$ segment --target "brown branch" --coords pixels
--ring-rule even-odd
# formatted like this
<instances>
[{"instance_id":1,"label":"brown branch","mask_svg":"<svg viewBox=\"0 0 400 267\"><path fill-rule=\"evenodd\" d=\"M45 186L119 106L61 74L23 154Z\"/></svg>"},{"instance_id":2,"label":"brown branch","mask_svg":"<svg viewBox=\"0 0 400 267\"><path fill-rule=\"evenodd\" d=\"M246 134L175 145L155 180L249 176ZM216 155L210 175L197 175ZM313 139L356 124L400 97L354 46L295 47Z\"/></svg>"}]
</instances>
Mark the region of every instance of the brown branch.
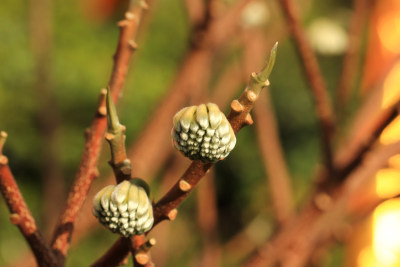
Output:
<instances>
[{"instance_id":1,"label":"brown branch","mask_svg":"<svg viewBox=\"0 0 400 267\"><path fill-rule=\"evenodd\" d=\"M274 115L269 98L268 90L267 92L266 90L267 96L263 95L260 98L254 109L257 134L265 169L268 176L268 180L271 193L271 197L276 219L278 224L282 225L293 215L294 211L292 195L291 180L289 175L284 157L282 148L280 145L279 135Z\"/></svg>"},{"instance_id":2,"label":"brown branch","mask_svg":"<svg viewBox=\"0 0 400 267\"><path fill-rule=\"evenodd\" d=\"M67 205L59 220L59 224L55 231L53 236L52 247L62 262L64 261L67 253L77 215L81 208L93 179L95 178L97 173L96 168L103 136L106 128L105 109L105 102L101 101L97 112L90 128L87 132L87 137L83 154L79 168L67 200ZM133 39L136 33L144 5L134 5L126 14L126 18L118 24L121 29L116 53L114 57L114 64L109 84L114 100L117 100L124 82L131 55L136 46Z\"/></svg>"},{"instance_id":3,"label":"brown branch","mask_svg":"<svg viewBox=\"0 0 400 267\"><path fill-rule=\"evenodd\" d=\"M34 255L39 266L58 266L56 259L52 251L44 239L41 232L40 232L32 215L28 208L8 165L8 161L7 157L2 155L2 150L7 134L4 132L0 132L0 190L11 214L10 217L11 223L17 226L29 245Z\"/></svg>"},{"instance_id":4,"label":"brown branch","mask_svg":"<svg viewBox=\"0 0 400 267\"><path fill-rule=\"evenodd\" d=\"M331 174L333 169L332 158L332 141L335 124L334 112L330 101L329 94L324 81L315 55L308 41L307 41L305 32L301 25L300 18L297 6L294 4L293 0L279 0L287 20L295 42L296 42L296 48L302 61L305 73L312 91L316 105L317 116L318 118L321 130L322 146L323 155L326 167Z\"/></svg>"},{"instance_id":5,"label":"brown branch","mask_svg":"<svg viewBox=\"0 0 400 267\"><path fill-rule=\"evenodd\" d=\"M185 172L172 187L158 202L153 205L154 219L153 229L158 223L164 220L171 220L175 219L177 212L177 208L187 197L197 184L204 176L212 166L212 163L205 163L198 161L192 161L192 162ZM250 81L247 87L239 98L231 103L231 109L227 117L231 125L234 132L237 133L243 126L250 125L254 122L251 117L250 112L262 89L269 85L268 79L275 61L277 45L277 43L272 50L268 64L264 67L260 73L252 73ZM118 242L118 245L122 246L122 242Z\"/></svg>"},{"instance_id":6,"label":"brown branch","mask_svg":"<svg viewBox=\"0 0 400 267\"><path fill-rule=\"evenodd\" d=\"M201 266L219 266L221 255L221 249L219 245L218 231L217 227L218 221L218 210L216 200L215 176L212 171L205 176L203 180L199 185L197 192L197 220L201 231L201 235L203 240L203 249L201 259Z\"/></svg>"},{"instance_id":7,"label":"brown branch","mask_svg":"<svg viewBox=\"0 0 400 267\"><path fill-rule=\"evenodd\" d=\"M106 254L105 254L94 263L90 266L93 267L114 266L118 266L119 264L120 263L124 261L129 252L131 241L129 238L124 238L120 237L117 241L107 252Z\"/></svg>"},{"instance_id":8,"label":"brown branch","mask_svg":"<svg viewBox=\"0 0 400 267\"><path fill-rule=\"evenodd\" d=\"M346 214L345 208L350 197L374 177L374 173L385 165L390 157L400 153L400 142L391 145L379 147L370 154L348 177L345 183L335 188L330 195L324 194L325 205L319 205L317 199L322 193L316 193L313 197L313 202L306 206L301 213L279 232L274 237L271 241L267 243L256 253L248 260L245 266L261 266L265 267L272 266L279 264L283 266L304 266L307 262L321 239L325 239L327 235L332 234L332 229L334 229L337 221L343 219Z\"/></svg>"},{"instance_id":9,"label":"brown branch","mask_svg":"<svg viewBox=\"0 0 400 267\"><path fill-rule=\"evenodd\" d=\"M153 227L163 220L168 219L168 214L173 210L177 208L180 204L189 194L200 180L206 173L213 164L208 163L204 163L197 161L193 161L186 171L176 183L154 206L154 213L155 221ZM234 100L231 105L231 110L227 117L235 133L237 133L242 127L253 124L250 112L261 90L269 84L267 80L275 60L276 46L275 46L271 53L270 60L266 67L258 74L254 73L251 76L251 81L238 100Z\"/></svg>"},{"instance_id":10,"label":"brown branch","mask_svg":"<svg viewBox=\"0 0 400 267\"><path fill-rule=\"evenodd\" d=\"M46 236L50 235L57 221L58 212L62 209L63 202L65 198L65 181L62 172L59 153L57 149L59 122L59 117L58 106L53 93L52 68L52 45L53 41L52 34L52 1L48 0L33 0L29 2L29 12L30 40L31 48L34 60L34 80L32 88L35 92L36 101L38 107L35 115L38 122L41 147L41 153L39 153L41 164L41 185L43 189L43 204L42 217L44 221L44 232Z\"/></svg>"},{"instance_id":11,"label":"brown branch","mask_svg":"<svg viewBox=\"0 0 400 267\"><path fill-rule=\"evenodd\" d=\"M360 61L361 55L360 49L367 19L367 15L369 7L371 1L367 0L354 0L354 8L351 19L350 23L348 47L343 61L342 70L336 94L337 100L337 105L340 112L344 111L345 107L348 102L351 95L351 89L353 88L355 80L357 73L357 67Z\"/></svg>"}]
</instances>

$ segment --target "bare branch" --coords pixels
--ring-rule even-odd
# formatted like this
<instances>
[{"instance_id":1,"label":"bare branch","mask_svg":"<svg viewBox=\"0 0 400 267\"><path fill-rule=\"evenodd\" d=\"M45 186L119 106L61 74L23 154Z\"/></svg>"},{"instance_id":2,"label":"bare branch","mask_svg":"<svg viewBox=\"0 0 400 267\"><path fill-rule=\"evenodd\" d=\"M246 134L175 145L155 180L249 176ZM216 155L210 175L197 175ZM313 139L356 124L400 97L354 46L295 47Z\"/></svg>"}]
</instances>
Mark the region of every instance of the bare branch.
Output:
<instances>
[{"instance_id":1,"label":"bare branch","mask_svg":"<svg viewBox=\"0 0 400 267\"><path fill-rule=\"evenodd\" d=\"M98 162L98 158L102 141L106 127L106 119L104 116L105 101L101 101L97 112L90 128L87 132L87 137L83 154L79 168L67 200L67 205L59 221L59 224L55 231L53 236L52 247L62 261L64 261L68 250L76 218L79 211L80 211L92 181L97 175L96 167ZM136 46L134 39L142 13L142 9L146 7L144 2L140 1L139 2L133 1L137 4L131 5L131 10L126 13L126 18L118 24L121 29L116 53L114 57L114 64L109 84L114 100L117 100L124 82L131 55Z\"/></svg>"},{"instance_id":2,"label":"bare branch","mask_svg":"<svg viewBox=\"0 0 400 267\"><path fill-rule=\"evenodd\" d=\"M343 219L346 214L345 206L351 196L373 177L375 172L385 165L390 157L400 153L400 141L394 144L379 147L375 150L347 177L346 182L334 189L330 195L326 195L329 199L329 205L325 205L324 209L317 205L315 200L321 192L314 194L312 198L313 202L306 206L299 215L274 236L272 240L264 245L262 248L249 259L245 266L261 266L266 267L280 264L284 266L304 266L310 258L311 254L315 249L321 239L332 233L332 229L336 226L337 221Z\"/></svg>"},{"instance_id":3,"label":"bare branch","mask_svg":"<svg viewBox=\"0 0 400 267\"><path fill-rule=\"evenodd\" d=\"M357 66L359 63L361 55L360 50L363 35L365 28L369 6L371 1L365 0L354 0L354 9L352 13L352 17L350 23L348 47L343 61L342 72L340 77L339 84L337 90L337 103L339 111L343 112L343 110L348 102L351 95L351 90L354 85L355 80L357 73Z\"/></svg>"},{"instance_id":4,"label":"bare branch","mask_svg":"<svg viewBox=\"0 0 400 267\"><path fill-rule=\"evenodd\" d=\"M34 255L39 266L58 266L56 259L52 251L44 239L41 232L40 232L32 215L28 208L8 165L8 161L7 157L2 155L2 148L5 142L7 135L3 130L0 134L0 190L7 205L10 212L10 219L11 223L17 226L29 245Z\"/></svg>"},{"instance_id":5,"label":"bare branch","mask_svg":"<svg viewBox=\"0 0 400 267\"><path fill-rule=\"evenodd\" d=\"M318 64L317 59L308 41L307 41L305 32L301 25L298 10L293 1L294 0L280 0L280 3L286 16L290 29L293 35L297 50L303 63L304 70L312 91L316 105L316 109L321 131L323 153L325 164L329 172L331 174L333 169L332 158L332 141L335 124L334 114L329 95Z\"/></svg>"}]
</instances>

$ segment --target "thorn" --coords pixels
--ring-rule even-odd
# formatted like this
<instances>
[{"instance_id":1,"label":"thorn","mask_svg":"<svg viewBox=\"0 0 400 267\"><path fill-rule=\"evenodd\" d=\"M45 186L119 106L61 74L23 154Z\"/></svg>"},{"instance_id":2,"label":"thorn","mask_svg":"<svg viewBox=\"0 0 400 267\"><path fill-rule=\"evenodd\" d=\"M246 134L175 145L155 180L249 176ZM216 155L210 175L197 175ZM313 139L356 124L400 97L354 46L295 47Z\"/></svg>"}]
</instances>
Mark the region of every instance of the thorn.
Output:
<instances>
[{"instance_id":1,"label":"thorn","mask_svg":"<svg viewBox=\"0 0 400 267\"><path fill-rule=\"evenodd\" d=\"M188 192L192 187L188 182L184 180L180 180L179 182L179 186L180 190L182 190L184 192Z\"/></svg>"},{"instance_id":2,"label":"thorn","mask_svg":"<svg viewBox=\"0 0 400 267\"><path fill-rule=\"evenodd\" d=\"M8 163L8 158L6 156L0 155L0 165L7 165Z\"/></svg>"},{"instance_id":3,"label":"thorn","mask_svg":"<svg viewBox=\"0 0 400 267\"><path fill-rule=\"evenodd\" d=\"M170 211L169 212L167 216L170 221L176 220L175 219L178 213L178 210L177 209L173 209Z\"/></svg>"},{"instance_id":4,"label":"thorn","mask_svg":"<svg viewBox=\"0 0 400 267\"><path fill-rule=\"evenodd\" d=\"M248 100L252 103L254 103L257 99L257 95L254 91L250 90L248 90L246 96Z\"/></svg>"},{"instance_id":5,"label":"thorn","mask_svg":"<svg viewBox=\"0 0 400 267\"><path fill-rule=\"evenodd\" d=\"M239 113L243 112L244 109L242 105L238 100L233 100L231 104L231 108L234 112Z\"/></svg>"},{"instance_id":6,"label":"thorn","mask_svg":"<svg viewBox=\"0 0 400 267\"><path fill-rule=\"evenodd\" d=\"M136 50L138 47L137 43L133 40L130 40L128 43L130 47L132 50Z\"/></svg>"},{"instance_id":7,"label":"thorn","mask_svg":"<svg viewBox=\"0 0 400 267\"><path fill-rule=\"evenodd\" d=\"M21 216L20 215L16 213L11 213L13 214L10 214L9 218L11 222L13 225L17 225L20 224L21 220Z\"/></svg>"},{"instance_id":8,"label":"thorn","mask_svg":"<svg viewBox=\"0 0 400 267\"><path fill-rule=\"evenodd\" d=\"M251 113L248 113L245 118L245 124L248 125L252 125L254 121L253 120L251 115L249 114Z\"/></svg>"},{"instance_id":9,"label":"thorn","mask_svg":"<svg viewBox=\"0 0 400 267\"><path fill-rule=\"evenodd\" d=\"M149 258L148 254L145 252L139 252L135 254L135 258L137 262L138 263L142 265L144 265L148 263L150 259Z\"/></svg>"}]
</instances>

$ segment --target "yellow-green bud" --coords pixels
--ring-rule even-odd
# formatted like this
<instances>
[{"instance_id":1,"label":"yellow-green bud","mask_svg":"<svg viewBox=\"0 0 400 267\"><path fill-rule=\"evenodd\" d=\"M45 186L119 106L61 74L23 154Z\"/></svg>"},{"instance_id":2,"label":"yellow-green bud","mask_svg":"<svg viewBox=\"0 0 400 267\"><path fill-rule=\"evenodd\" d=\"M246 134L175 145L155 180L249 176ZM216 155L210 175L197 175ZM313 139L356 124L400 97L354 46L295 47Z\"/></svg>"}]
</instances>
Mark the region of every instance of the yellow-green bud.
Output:
<instances>
[{"instance_id":1,"label":"yellow-green bud","mask_svg":"<svg viewBox=\"0 0 400 267\"><path fill-rule=\"evenodd\" d=\"M128 181L124 181L117 185L109 185L98 192L94 198L93 203L93 215L98 218L99 222L115 233L118 233L126 237L134 235L139 235L150 230L154 222L152 205L145 188L142 187L134 183L134 179Z\"/></svg>"},{"instance_id":2,"label":"yellow-green bud","mask_svg":"<svg viewBox=\"0 0 400 267\"><path fill-rule=\"evenodd\" d=\"M236 138L233 130L229 122L223 113L219 110L218 105L211 103L194 106L186 107L177 112L173 119L173 123L172 136L175 148L192 160L200 160L204 162L216 162L226 157L234 147L236 143Z\"/></svg>"}]
</instances>

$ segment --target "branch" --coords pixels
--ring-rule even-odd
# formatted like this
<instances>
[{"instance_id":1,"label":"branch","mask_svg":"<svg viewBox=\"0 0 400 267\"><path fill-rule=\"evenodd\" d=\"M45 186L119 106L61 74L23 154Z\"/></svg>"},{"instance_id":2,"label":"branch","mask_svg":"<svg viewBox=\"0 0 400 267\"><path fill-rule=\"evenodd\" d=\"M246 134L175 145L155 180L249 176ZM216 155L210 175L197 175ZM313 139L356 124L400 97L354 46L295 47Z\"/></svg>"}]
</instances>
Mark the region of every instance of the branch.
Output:
<instances>
[{"instance_id":1,"label":"branch","mask_svg":"<svg viewBox=\"0 0 400 267\"><path fill-rule=\"evenodd\" d=\"M343 112L348 101L351 96L351 90L354 84L357 73L357 66L359 63L361 55L360 51L362 39L364 31L364 27L367 20L367 15L370 4L368 0L354 0L354 9L350 23L348 47L344 58L343 63L342 70L337 91L337 103L339 111Z\"/></svg>"},{"instance_id":2,"label":"branch","mask_svg":"<svg viewBox=\"0 0 400 267\"><path fill-rule=\"evenodd\" d=\"M334 114L327 89L318 65L317 59L308 41L307 41L305 32L301 25L297 8L294 4L292 0L280 0L280 3L286 16L290 29L293 35L297 50L302 60L304 70L312 91L316 105L316 109L321 131L323 153L325 164L329 172L331 174L333 169L332 156L332 141L335 124Z\"/></svg>"},{"instance_id":3,"label":"branch","mask_svg":"<svg viewBox=\"0 0 400 267\"><path fill-rule=\"evenodd\" d=\"M119 120L113 100L111 98L110 90L108 87L106 100L107 112L107 121L108 129L105 138L108 142L110 146L111 154L111 159L109 163L113 169L115 177L118 183L122 182L122 181L131 179L132 175L131 176L132 169L130 160L127 157L125 146L125 141L126 137L125 133L126 127L120 124Z\"/></svg>"},{"instance_id":4,"label":"branch","mask_svg":"<svg viewBox=\"0 0 400 267\"><path fill-rule=\"evenodd\" d=\"M97 173L96 168L103 136L106 128L105 110L104 91L101 97L101 101L90 128L87 132L87 137L84 150L79 168L67 200L67 205L60 218L59 223L53 235L52 248L61 260L64 261L68 250L74 226L74 223L88 192L90 186ZM133 1L130 9L125 15L125 19L118 24L121 29L116 53L114 57L114 64L109 84L114 100L117 100L123 85L132 52L137 46L133 39L136 33L139 22L142 15L142 10L146 7L144 2L140 1Z\"/></svg>"},{"instance_id":5,"label":"branch","mask_svg":"<svg viewBox=\"0 0 400 267\"><path fill-rule=\"evenodd\" d=\"M332 231L336 225L337 221L343 219L346 214L346 205L350 197L352 196L370 180L374 178L374 173L385 165L390 157L400 153L400 141L394 144L379 147L370 154L347 178L345 183L335 188L330 195L325 194L326 204L328 204L323 206L316 203L316 199L322 192L315 193L312 198L314 202L306 206L299 215L295 218L283 229L277 233L271 241L267 243L250 258L244 266L262 266L264 267L281 265L284 266L305 266L316 246L320 243L319 241Z\"/></svg>"},{"instance_id":6,"label":"branch","mask_svg":"<svg viewBox=\"0 0 400 267\"><path fill-rule=\"evenodd\" d=\"M264 166L268 179L270 193L276 221L280 225L287 221L293 215L294 211L292 195L291 182L284 157L283 149L280 144L279 135L277 124L274 114L273 108L270 102L269 90L265 90L264 94L258 101L255 106L255 111L256 131L260 149L262 155ZM255 29L252 31L245 32L243 37L244 47L244 72L248 73L249 70L258 68L262 63L259 56L265 53L263 50L267 43L259 31ZM282 28L280 34L282 36Z\"/></svg>"},{"instance_id":7,"label":"branch","mask_svg":"<svg viewBox=\"0 0 400 267\"><path fill-rule=\"evenodd\" d=\"M11 223L17 226L29 245L34 255L39 266L57 266L57 261L52 251L45 241L31 213L28 208L8 165L8 161L7 157L2 155L2 149L6 140L7 134L1 130L0 135L0 190L11 214L10 217Z\"/></svg>"},{"instance_id":8,"label":"branch","mask_svg":"<svg viewBox=\"0 0 400 267\"><path fill-rule=\"evenodd\" d=\"M206 174L213 164L211 163L203 163L199 161L192 161L191 164L180 178L172 187L158 202L153 205L154 221L153 228L159 223L164 220L174 220L177 214L177 208L186 198L205 174ZM269 61L260 73L252 73L250 82L238 100L234 100L231 105L231 109L227 117L235 133L236 133L243 127L247 125L251 125L253 121L249 112L250 112L262 89L269 85L268 79L275 61L277 46L277 42L271 51ZM124 245L119 239L115 245L118 249L125 250Z\"/></svg>"},{"instance_id":9,"label":"branch","mask_svg":"<svg viewBox=\"0 0 400 267\"><path fill-rule=\"evenodd\" d=\"M253 73L248 86L238 100L234 100L231 105L231 110L227 117L235 133L237 133L243 126L252 124L252 119L250 113L254 103L256 101L261 90L269 84L268 79L275 61L277 45L277 43L272 50L268 63L259 74ZM171 212L177 208L180 204L189 194L200 180L206 173L213 164L208 163L204 163L194 160L186 171L166 195L159 200L154 206L154 213L155 221L153 227L163 220L168 219Z\"/></svg>"}]
</instances>

